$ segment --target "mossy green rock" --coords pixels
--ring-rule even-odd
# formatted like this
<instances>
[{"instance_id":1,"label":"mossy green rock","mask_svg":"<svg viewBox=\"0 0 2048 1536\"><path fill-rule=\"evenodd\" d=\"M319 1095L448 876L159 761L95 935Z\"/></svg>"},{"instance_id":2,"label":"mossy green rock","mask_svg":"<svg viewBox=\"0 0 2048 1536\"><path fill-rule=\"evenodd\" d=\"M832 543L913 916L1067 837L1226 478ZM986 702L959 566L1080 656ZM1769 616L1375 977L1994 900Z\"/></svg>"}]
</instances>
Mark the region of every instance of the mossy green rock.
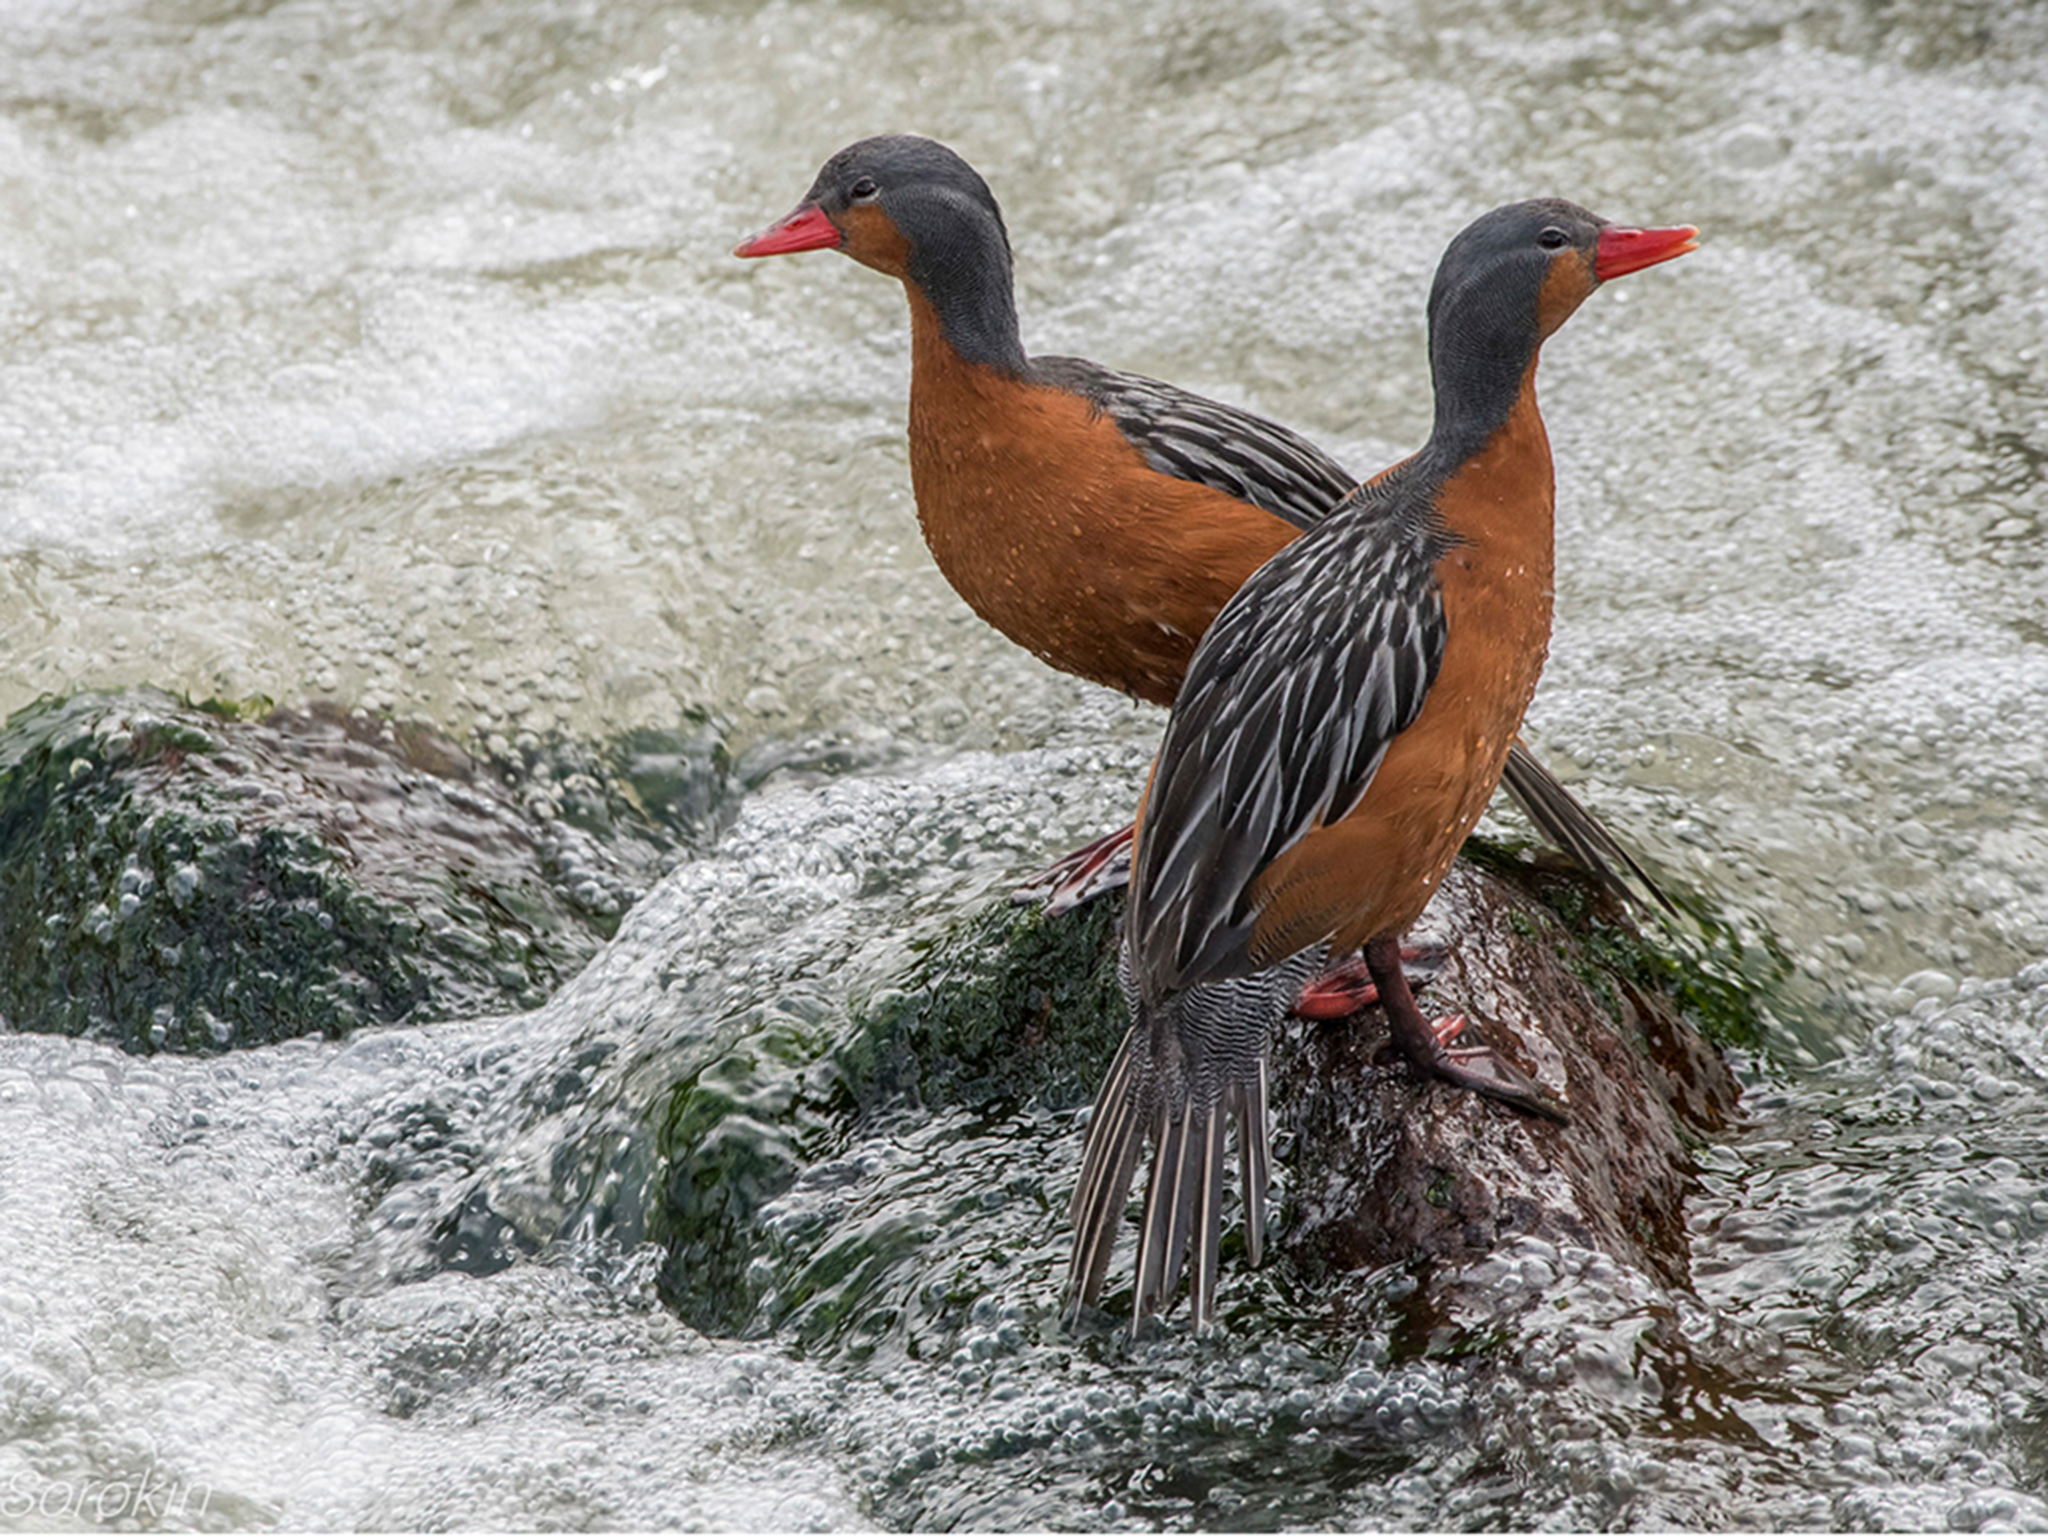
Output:
<instances>
[{"instance_id":1,"label":"mossy green rock","mask_svg":"<svg viewBox=\"0 0 2048 1536\"><path fill-rule=\"evenodd\" d=\"M654 1230L668 1248L661 1282L665 1299L692 1325L711 1332L757 1336L786 1327L807 1342L889 1330L916 1303L945 1309L945 1284L904 1288L944 1228L955 1228L951 1203L982 1207L1012 1180L974 1132L988 1117L1065 1115L1093 1095L1093 1078L1126 1026L1115 978L1115 932L1123 906L1119 896L1058 919L1000 901L970 913L925 944L905 974L834 1013L769 1009L726 1054L674 1087L662 1113L659 1143L665 1174ZM858 1150L862 1135L879 1127L896 1127L922 1148L915 1166L884 1167ZM916 1185L930 1176L942 1206L919 1217ZM1040 1170L1025 1165L1022 1182L1033 1186ZM863 1188L854 1200L839 1195L856 1182Z\"/></svg>"},{"instance_id":2,"label":"mossy green rock","mask_svg":"<svg viewBox=\"0 0 2048 1536\"><path fill-rule=\"evenodd\" d=\"M889 1336L906 1352L950 1347L997 1272L1021 1263L1045 1272L1046 1326L1080 1136L1072 1113L1090 1099L1126 1023L1114 973L1120 896L1058 919L998 902L966 914L934 938L896 978L841 1009L788 1017L771 1009L731 1051L672 1090L661 1113L662 1197L653 1230L667 1247L662 1294L689 1323L708 1332L793 1337L808 1346L864 1352ZM1647 939L1586 880L1489 848L1454 872L1437 916L1454 958L1427 998L1431 1007L1468 1012L1573 1100L1575 1124L1562 1130L1430 1083L1385 1058L1376 1014L1344 1027L1295 1028L1274 1050L1275 1114L1292 1147L1275 1245L1296 1278L1312 1283L1406 1259L1455 1269L1520 1236L1599 1247L1661 1276L1684 1269L1682 1206L1692 1178L1687 1145L1734 1104L1735 1083L1687 1011L1703 995L1720 1030L1754 1034L1762 1020L1754 956L1727 949L1733 936Z\"/></svg>"},{"instance_id":3,"label":"mossy green rock","mask_svg":"<svg viewBox=\"0 0 2048 1536\"><path fill-rule=\"evenodd\" d=\"M1120 894L1062 918L1046 918L1039 909L998 902L969 914L927 947L902 984L866 997L834 1058L844 1095L856 1111L872 1116L906 1104L932 1108L1041 1100L1072 1105L1092 1098L1102 1064L1113 1053L1128 1021L1116 982L1116 937L1124 906Z\"/></svg>"},{"instance_id":4,"label":"mossy green rock","mask_svg":"<svg viewBox=\"0 0 2048 1536\"><path fill-rule=\"evenodd\" d=\"M213 1052L300 1035L338 1036L359 1026L471 1015L534 1005L584 963L637 893L637 873L565 819L534 815L506 783L434 731L325 708L243 713L141 691L40 701L0 726L0 1013L14 1028L101 1038L135 1051Z\"/></svg>"}]
</instances>

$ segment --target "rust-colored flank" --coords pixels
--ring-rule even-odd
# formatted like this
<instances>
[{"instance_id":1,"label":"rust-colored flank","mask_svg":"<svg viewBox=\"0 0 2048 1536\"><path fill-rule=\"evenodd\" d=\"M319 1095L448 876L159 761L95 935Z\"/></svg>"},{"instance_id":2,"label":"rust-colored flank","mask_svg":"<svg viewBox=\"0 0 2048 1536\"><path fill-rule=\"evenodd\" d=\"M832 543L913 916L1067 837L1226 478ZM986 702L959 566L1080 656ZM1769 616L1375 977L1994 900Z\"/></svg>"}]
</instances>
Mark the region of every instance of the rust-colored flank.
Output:
<instances>
[{"instance_id":1,"label":"rust-colored flank","mask_svg":"<svg viewBox=\"0 0 2048 1536\"><path fill-rule=\"evenodd\" d=\"M1155 472L1115 423L1078 394L962 360L946 339L931 304L912 286L913 367L909 419L910 460L920 521L932 554L952 585L983 619L1051 665L1157 704L1171 704L1196 643L1229 597L1299 530L1231 495Z\"/></svg>"},{"instance_id":2,"label":"rust-colored flank","mask_svg":"<svg viewBox=\"0 0 2048 1536\"><path fill-rule=\"evenodd\" d=\"M1417 720L1394 740L1368 792L1348 816L1310 835L1269 865L1254 887L1254 902L1263 910L1254 937L1254 957L1281 957L1331 934L1334 953L1359 947L1376 936L1405 931L1421 914L1490 799L1546 659L1552 617L1554 480L1547 434L1537 408L1532 362L1509 418L1481 450L1444 483L1435 501L1443 525L1459 540L1438 563L1447 630L1441 669Z\"/></svg>"}]
</instances>

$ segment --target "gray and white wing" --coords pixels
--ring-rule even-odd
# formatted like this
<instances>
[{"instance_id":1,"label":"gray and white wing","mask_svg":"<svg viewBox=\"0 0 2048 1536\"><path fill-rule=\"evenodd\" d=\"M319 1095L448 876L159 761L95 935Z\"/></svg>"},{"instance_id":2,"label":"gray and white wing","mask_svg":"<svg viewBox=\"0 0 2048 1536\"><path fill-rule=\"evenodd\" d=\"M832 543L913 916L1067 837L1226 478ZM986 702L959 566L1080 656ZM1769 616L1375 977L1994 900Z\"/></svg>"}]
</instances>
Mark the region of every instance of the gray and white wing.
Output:
<instances>
[{"instance_id":1,"label":"gray and white wing","mask_svg":"<svg viewBox=\"0 0 2048 1536\"><path fill-rule=\"evenodd\" d=\"M1224 491L1304 530L1324 518L1360 480L1308 439L1269 419L1157 380L1105 368L1083 359L1056 356L1032 360L1036 377L1084 396L1111 418L1157 472Z\"/></svg>"},{"instance_id":2,"label":"gray and white wing","mask_svg":"<svg viewBox=\"0 0 2048 1536\"><path fill-rule=\"evenodd\" d=\"M1145 995L1153 997L1251 970L1252 885L1266 867L1309 833L1346 815L1366 793L1391 743L1419 715L1441 664L1447 627L1434 567L1443 547L1439 535L1395 521L1379 522L1385 537L1362 540L1327 523L1286 548L1251 578L1221 613L1198 648L1169 722L1144 809L1132 875L1132 960ZM1356 503L1340 521L1376 514Z\"/></svg>"}]
</instances>

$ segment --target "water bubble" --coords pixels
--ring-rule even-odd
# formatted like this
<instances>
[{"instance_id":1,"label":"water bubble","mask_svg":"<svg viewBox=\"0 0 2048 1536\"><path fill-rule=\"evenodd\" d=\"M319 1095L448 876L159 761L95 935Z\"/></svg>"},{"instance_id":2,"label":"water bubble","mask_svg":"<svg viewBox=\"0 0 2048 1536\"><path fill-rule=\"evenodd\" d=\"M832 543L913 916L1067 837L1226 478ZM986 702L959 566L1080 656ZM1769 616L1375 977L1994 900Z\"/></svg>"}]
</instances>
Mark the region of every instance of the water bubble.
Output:
<instances>
[{"instance_id":1,"label":"water bubble","mask_svg":"<svg viewBox=\"0 0 2048 1536\"><path fill-rule=\"evenodd\" d=\"M1740 124L1723 134L1717 147L1718 157L1724 166L1738 172L1759 171L1775 164L1784 157L1789 147L1784 135L1764 124Z\"/></svg>"},{"instance_id":2,"label":"water bubble","mask_svg":"<svg viewBox=\"0 0 2048 1536\"><path fill-rule=\"evenodd\" d=\"M1922 970L1906 977L1899 984L1901 990L1916 998L1932 998L1946 1001L1955 996L1958 988L1958 981L1954 977L1938 970Z\"/></svg>"}]
</instances>

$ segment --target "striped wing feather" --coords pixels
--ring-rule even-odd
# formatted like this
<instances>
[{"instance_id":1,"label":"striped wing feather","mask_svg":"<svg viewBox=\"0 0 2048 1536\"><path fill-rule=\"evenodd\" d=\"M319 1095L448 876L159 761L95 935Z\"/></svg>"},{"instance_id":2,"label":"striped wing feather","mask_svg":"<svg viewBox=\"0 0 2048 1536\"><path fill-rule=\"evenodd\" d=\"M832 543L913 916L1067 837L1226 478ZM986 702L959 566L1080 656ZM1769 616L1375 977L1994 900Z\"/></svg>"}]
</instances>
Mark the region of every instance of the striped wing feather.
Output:
<instances>
[{"instance_id":1,"label":"striped wing feather","mask_svg":"<svg viewBox=\"0 0 2048 1536\"><path fill-rule=\"evenodd\" d=\"M1434 569L1442 541L1428 526L1388 529L1393 536L1364 542L1323 535L1347 519L1376 513L1361 498L1270 560L1229 602L1197 649L1166 732L1142 816L1132 882L1133 964L1146 997L1250 972L1251 885L1266 866L1313 830L1343 817L1364 796L1390 744L1419 715L1443 657L1445 618Z\"/></svg>"},{"instance_id":2,"label":"striped wing feather","mask_svg":"<svg viewBox=\"0 0 2048 1536\"><path fill-rule=\"evenodd\" d=\"M1112 370L1076 357L1041 357L1031 362L1035 377L1084 396L1113 421L1157 472L1222 490L1304 530L1319 522L1360 480L1309 440L1266 418L1153 379Z\"/></svg>"}]
</instances>

